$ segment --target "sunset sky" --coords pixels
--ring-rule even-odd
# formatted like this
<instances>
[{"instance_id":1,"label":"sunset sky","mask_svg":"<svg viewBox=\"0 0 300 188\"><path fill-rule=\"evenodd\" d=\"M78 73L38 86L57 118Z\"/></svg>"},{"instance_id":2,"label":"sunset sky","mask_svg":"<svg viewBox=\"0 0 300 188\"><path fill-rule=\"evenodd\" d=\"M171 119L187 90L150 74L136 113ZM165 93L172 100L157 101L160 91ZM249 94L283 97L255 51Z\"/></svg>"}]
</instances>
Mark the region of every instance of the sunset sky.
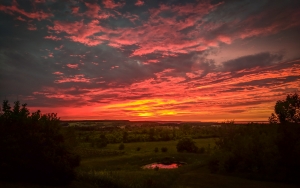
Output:
<instances>
[{"instance_id":1,"label":"sunset sky","mask_svg":"<svg viewBox=\"0 0 300 188\"><path fill-rule=\"evenodd\" d=\"M105 119L197 121L223 121L227 120L246 121L267 121L277 100L284 99L286 95L300 90L300 0L294 0L210 0L189 1L171 0L121 0L0 0L0 100L8 99L12 103L17 100L27 104L31 111L39 109L44 113L55 112L62 120L73 119Z\"/></svg>"}]
</instances>

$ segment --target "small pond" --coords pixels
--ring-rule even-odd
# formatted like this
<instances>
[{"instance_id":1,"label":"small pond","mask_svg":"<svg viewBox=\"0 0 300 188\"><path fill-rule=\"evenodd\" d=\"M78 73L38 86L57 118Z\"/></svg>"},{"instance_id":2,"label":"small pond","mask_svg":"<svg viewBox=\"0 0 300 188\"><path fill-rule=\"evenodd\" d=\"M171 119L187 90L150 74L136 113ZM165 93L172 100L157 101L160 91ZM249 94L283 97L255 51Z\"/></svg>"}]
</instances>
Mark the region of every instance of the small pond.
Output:
<instances>
[{"instance_id":1,"label":"small pond","mask_svg":"<svg viewBox=\"0 0 300 188\"><path fill-rule=\"evenodd\" d=\"M185 163L172 163L168 164L158 163L151 163L153 164L149 164L141 167L144 169L173 169L178 168L178 167L183 165Z\"/></svg>"}]
</instances>

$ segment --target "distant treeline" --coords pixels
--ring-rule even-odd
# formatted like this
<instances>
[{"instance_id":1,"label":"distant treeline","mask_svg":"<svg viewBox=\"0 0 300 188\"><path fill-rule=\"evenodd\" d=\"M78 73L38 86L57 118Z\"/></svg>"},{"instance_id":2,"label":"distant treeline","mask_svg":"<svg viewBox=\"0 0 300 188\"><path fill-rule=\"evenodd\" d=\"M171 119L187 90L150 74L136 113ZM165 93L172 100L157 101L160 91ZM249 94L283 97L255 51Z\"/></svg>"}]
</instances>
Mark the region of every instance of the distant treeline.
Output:
<instances>
[{"instance_id":1,"label":"distant treeline","mask_svg":"<svg viewBox=\"0 0 300 188\"><path fill-rule=\"evenodd\" d=\"M122 128L119 126L76 126L68 127L76 131L77 138L80 142L84 142L96 145L95 141L100 143L104 142L109 143L117 143L142 142L163 141L178 140L186 136L190 137L194 139L201 138L212 138L220 136L220 127L204 126L193 126L189 124L177 125L171 124L162 126L158 125L159 126L132 126L128 125Z\"/></svg>"},{"instance_id":2,"label":"distant treeline","mask_svg":"<svg viewBox=\"0 0 300 188\"><path fill-rule=\"evenodd\" d=\"M61 123L67 123L82 122L109 122L124 123L128 123L131 121L127 120L61 120Z\"/></svg>"}]
</instances>

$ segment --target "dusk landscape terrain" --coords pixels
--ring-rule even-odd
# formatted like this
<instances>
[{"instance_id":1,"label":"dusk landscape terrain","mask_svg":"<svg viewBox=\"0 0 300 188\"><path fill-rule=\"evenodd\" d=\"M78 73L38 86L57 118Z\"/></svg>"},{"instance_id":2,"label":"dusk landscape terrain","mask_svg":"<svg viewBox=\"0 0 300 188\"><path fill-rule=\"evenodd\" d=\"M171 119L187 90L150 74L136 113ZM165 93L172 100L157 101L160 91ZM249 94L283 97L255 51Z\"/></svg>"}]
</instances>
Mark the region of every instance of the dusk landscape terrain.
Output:
<instances>
[{"instance_id":1,"label":"dusk landscape terrain","mask_svg":"<svg viewBox=\"0 0 300 188\"><path fill-rule=\"evenodd\" d=\"M118 187L122 188L163 187L297 187L300 183L300 136L300 0L272 1L268 0L108 0L0 0L0 98L2 103L0 117L0 187Z\"/></svg>"}]
</instances>

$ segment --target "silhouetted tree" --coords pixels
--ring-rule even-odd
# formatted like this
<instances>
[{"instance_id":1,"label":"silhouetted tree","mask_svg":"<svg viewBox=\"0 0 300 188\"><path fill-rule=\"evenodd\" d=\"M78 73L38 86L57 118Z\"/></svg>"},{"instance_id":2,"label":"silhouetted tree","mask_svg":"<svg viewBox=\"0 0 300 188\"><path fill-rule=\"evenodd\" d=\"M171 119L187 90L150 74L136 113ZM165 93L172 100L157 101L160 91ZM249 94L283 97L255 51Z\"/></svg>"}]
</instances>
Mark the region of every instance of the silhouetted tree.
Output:
<instances>
[{"instance_id":1,"label":"silhouetted tree","mask_svg":"<svg viewBox=\"0 0 300 188\"><path fill-rule=\"evenodd\" d=\"M91 144L92 147L103 148L107 146L107 142L108 142L106 137L105 134L102 133L98 138L94 140Z\"/></svg>"},{"instance_id":2,"label":"silhouetted tree","mask_svg":"<svg viewBox=\"0 0 300 188\"><path fill-rule=\"evenodd\" d=\"M192 129L192 126L188 124L185 124L179 127L179 128L182 132L184 135L189 135Z\"/></svg>"},{"instance_id":3,"label":"silhouetted tree","mask_svg":"<svg viewBox=\"0 0 300 188\"><path fill-rule=\"evenodd\" d=\"M123 141L125 144L128 140L128 132L125 130L123 133Z\"/></svg>"},{"instance_id":4,"label":"silhouetted tree","mask_svg":"<svg viewBox=\"0 0 300 188\"><path fill-rule=\"evenodd\" d=\"M150 141L154 141L154 138L155 132L154 128L150 128L149 133L149 139Z\"/></svg>"},{"instance_id":5,"label":"silhouetted tree","mask_svg":"<svg viewBox=\"0 0 300 188\"><path fill-rule=\"evenodd\" d=\"M186 151L187 152L196 153L198 151L198 147L196 146L194 141L190 138L189 137L185 137L181 139L180 138L179 142L178 142L176 147L178 152L182 152Z\"/></svg>"},{"instance_id":6,"label":"silhouetted tree","mask_svg":"<svg viewBox=\"0 0 300 188\"><path fill-rule=\"evenodd\" d=\"M19 181L27 181L48 184L63 184L67 183L73 179L75 175L74 168L79 165L79 156L73 154L69 151L69 147L65 144L63 135L61 131L60 121L56 114L41 114L40 110L31 114L24 103L21 108L19 101L16 101L12 110L7 100L4 100L2 106L2 113L0 113L0 149L1 153L0 158L0 179L4 180Z\"/></svg>"},{"instance_id":7,"label":"silhouetted tree","mask_svg":"<svg viewBox=\"0 0 300 188\"><path fill-rule=\"evenodd\" d=\"M300 98L298 94L297 93L293 94L288 94L285 100L278 100L276 103L274 108L275 114L273 112L270 118L269 116L269 122L272 123L279 123L277 122L284 123L299 123L300 121Z\"/></svg>"},{"instance_id":8,"label":"silhouetted tree","mask_svg":"<svg viewBox=\"0 0 300 188\"><path fill-rule=\"evenodd\" d=\"M119 150L124 150L125 148L124 142L123 144L122 142L119 146Z\"/></svg>"}]
</instances>

